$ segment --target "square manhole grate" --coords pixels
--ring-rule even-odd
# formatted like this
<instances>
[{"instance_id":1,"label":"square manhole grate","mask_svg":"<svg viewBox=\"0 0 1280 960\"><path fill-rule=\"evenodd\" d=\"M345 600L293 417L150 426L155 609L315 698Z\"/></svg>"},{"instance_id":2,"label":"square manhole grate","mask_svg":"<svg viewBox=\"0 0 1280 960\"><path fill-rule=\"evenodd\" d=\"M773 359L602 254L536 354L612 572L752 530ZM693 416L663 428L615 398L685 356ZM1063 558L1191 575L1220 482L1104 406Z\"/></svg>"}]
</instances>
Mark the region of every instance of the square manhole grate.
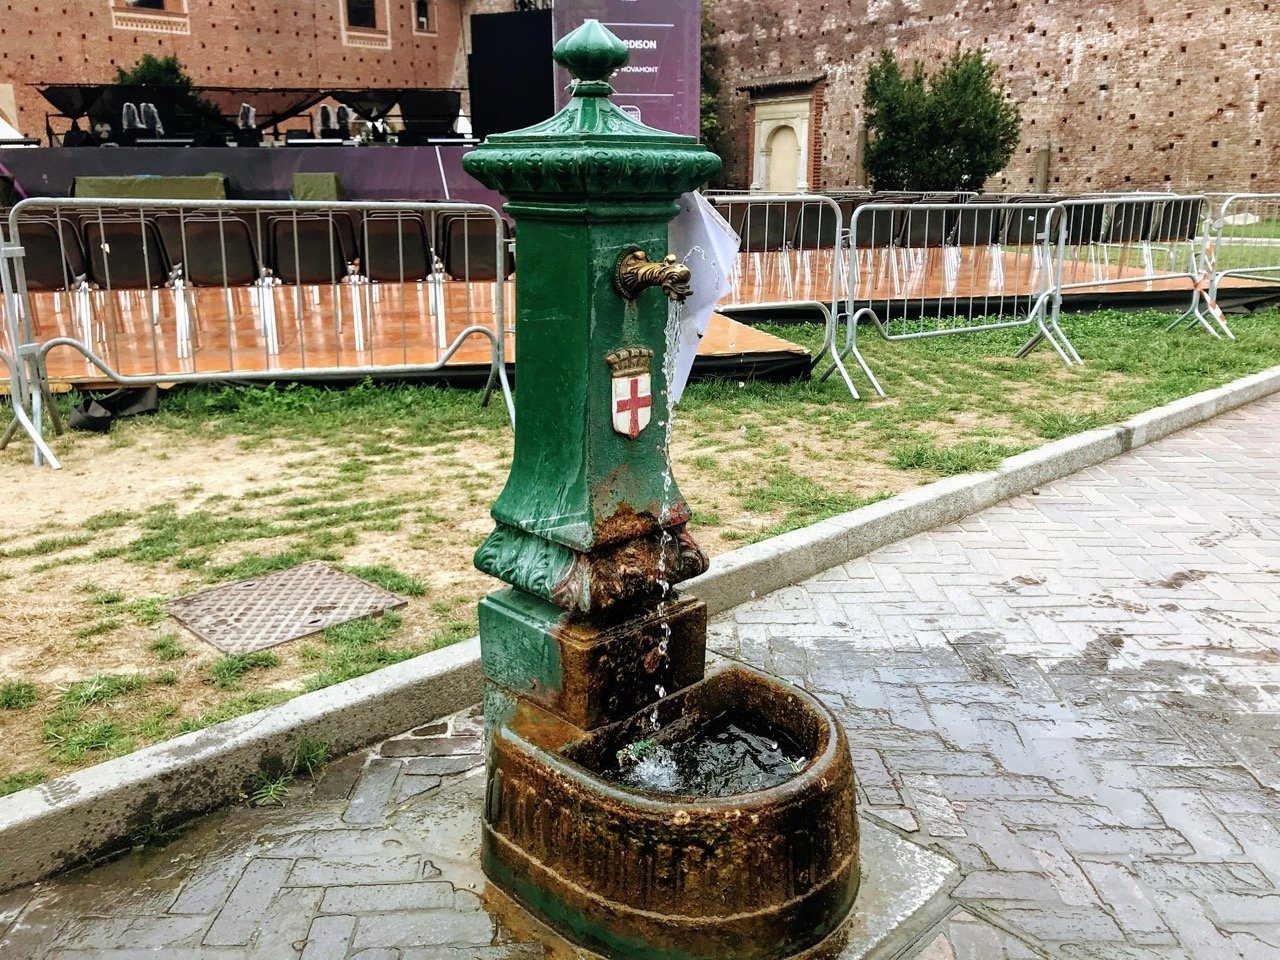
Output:
<instances>
[{"instance_id":1,"label":"square manhole grate","mask_svg":"<svg viewBox=\"0 0 1280 960\"><path fill-rule=\"evenodd\" d=\"M290 569L216 587L171 601L166 606L170 614L192 632L226 653L253 652L320 631L330 626L406 605L406 600L317 560Z\"/></svg>"}]
</instances>

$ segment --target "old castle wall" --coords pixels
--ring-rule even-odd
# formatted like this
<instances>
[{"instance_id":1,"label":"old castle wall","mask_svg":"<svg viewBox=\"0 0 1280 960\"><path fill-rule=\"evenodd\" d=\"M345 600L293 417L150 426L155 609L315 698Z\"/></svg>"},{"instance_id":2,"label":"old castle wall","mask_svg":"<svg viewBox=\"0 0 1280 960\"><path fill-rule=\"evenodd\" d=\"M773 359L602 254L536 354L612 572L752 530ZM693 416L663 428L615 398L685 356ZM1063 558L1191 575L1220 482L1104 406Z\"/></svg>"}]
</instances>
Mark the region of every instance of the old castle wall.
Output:
<instances>
[{"instance_id":1,"label":"old castle wall","mask_svg":"<svg viewBox=\"0 0 1280 960\"><path fill-rule=\"evenodd\" d=\"M162 10L130 5L126 0L30 0L26 3L0 3L0 85L8 85L14 101L3 112L16 108L18 125L28 134L41 135L47 106L32 85L48 83L105 83L114 81L116 66L129 68L144 54L176 54L197 85L261 87L445 87L451 85L460 44L462 0L429 0L428 30L419 27L415 0L374 0L375 26L371 29L347 27L347 0L164 0Z\"/></svg>"},{"instance_id":2,"label":"old castle wall","mask_svg":"<svg viewBox=\"0 0 1280 960\"><path fill-rule=\"evenodd\" d=\"M728 186L745 187L751 182L751 92L737 88L767 78L826 76L815 88L821 116L813 115L815 186L837 188L861 183L858 131L862 121L862 90L868 64L882 47L894 48L901 60L920 59L931 67L956 47L984 47L1000 66L1000 75L1023 112L1023 140L1004 175L989 186L1023 191L1034 186L1037 153L1048 147L1050 190L1075 191L1145 188L1210 190L1280 190L1280 0L1126 0L1094 5L1048 0L709 0L714 57L720 71ZM785 87L757 90L757 99Z\"/></svg>"}]
</instances>

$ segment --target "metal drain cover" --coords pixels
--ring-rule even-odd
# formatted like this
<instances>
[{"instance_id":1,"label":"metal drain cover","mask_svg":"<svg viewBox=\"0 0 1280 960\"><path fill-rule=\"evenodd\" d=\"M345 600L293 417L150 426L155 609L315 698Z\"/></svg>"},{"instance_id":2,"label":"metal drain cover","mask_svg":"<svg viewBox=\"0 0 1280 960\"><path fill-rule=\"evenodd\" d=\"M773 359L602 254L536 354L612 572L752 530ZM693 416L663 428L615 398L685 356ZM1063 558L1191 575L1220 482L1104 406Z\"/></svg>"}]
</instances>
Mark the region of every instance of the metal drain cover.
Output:
<instances>
[{"instance_id":1,"label":"metal drain cover","mask_svg":"<svg viewBox=\"0 0 1280 960\"><path fill-rule=\"evenodd\" d=\"M316 560L285 570L219 586L171 601L165 606L169 613L194 634L226 653L243 653L259 650L321 631L330 626L404 606L407 600Z\"/></svg>"}]
</instances>

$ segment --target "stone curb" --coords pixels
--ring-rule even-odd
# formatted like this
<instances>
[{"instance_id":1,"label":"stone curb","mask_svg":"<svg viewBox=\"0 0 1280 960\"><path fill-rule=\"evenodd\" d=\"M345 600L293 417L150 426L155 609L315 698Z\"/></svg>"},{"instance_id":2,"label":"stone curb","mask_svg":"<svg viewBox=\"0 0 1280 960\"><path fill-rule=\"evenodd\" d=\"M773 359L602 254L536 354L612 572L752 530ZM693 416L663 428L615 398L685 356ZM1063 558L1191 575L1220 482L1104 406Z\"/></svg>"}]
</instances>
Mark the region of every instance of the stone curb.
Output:
<instances>
[{"instance_id":1,"label":"stone curb","mask_svg":"<svg viewBox=\"0 0 1280 960\"><path fill-rule=\"evenodd\" d=\"M122 849L154 828L173 825L240 799L255 772L291 755L302 738L325 743L335 757L476 703L483 689L477 638L455 645L57 779L0 799L0 893ZM712 570L682 587L705 601L711 615L793 584L893 542L953 522L989 506L1280 391L1280 366L1215 389L1184 398L1117 424L1070 437L1010 458L997 471L951 477L892 498L717 557Z\"/></svg>"},{"instance_id":2,"label":"stone curb","mask_svg":"<svg viewBox=\"0 0 1280 960\"><path fill-rule=\"evenodd\" d=\"M337 757L471 705L479 699L482 683L478 639L472 639L208 728L170 740L0 799L0 892L35 881L124 848L154 829L171 826L240 799L257 771L279 767L285 758L291 758L303 737L327 745L330 755Z\"/></svg>"}]
</instances>

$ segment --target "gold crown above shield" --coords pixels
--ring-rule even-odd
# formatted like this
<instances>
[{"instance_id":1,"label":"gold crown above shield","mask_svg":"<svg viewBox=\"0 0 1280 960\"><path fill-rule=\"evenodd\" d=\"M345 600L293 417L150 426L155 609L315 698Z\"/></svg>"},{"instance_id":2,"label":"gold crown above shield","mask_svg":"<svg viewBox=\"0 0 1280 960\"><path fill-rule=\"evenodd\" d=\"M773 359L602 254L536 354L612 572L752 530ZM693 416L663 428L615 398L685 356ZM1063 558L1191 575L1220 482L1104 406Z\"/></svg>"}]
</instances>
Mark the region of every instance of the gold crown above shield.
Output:
<instances>
[{"instance_id":1,"label":"gold crown above shield","mask_svg":"<svg viewBox=\"0 0 1280 960\"><path fill-rule=\"evenodd\" d=\"M650 362L655 352L649 349L638 347L630 347L616 350L606 355L604 359L611 369L613 376L617 378L641 375L649 372Z\"/></svg>"}]
</instances>

